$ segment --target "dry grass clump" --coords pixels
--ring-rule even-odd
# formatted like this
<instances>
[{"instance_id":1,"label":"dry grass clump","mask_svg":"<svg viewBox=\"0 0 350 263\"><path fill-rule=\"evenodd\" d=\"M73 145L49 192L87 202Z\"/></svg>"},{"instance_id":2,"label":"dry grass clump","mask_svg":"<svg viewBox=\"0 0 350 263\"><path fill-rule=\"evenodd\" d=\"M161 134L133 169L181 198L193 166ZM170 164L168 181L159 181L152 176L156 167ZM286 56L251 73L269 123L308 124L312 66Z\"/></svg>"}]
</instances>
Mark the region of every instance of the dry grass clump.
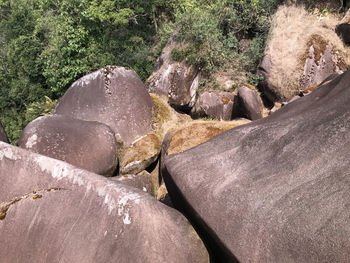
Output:
<instances>
[{"instance_id":1,"label":"dry grass clump","mask_svg":"<svg viewBox=\"0 0 350 263\"><path fill-rule=\"evenodd\" d=\"M303 7L289 6L281 6L274 16L270 33L268 44L265 53L270 54L271 58L270 85L272 90L283 99L289 99L298 92L300 81L303 75L304 65L305 61L302 62L301 58L305 58L305 51L309 48L311 44L315 44L319 47L317 57L320 58L320 53L329 42L332 46L334 52L337 52L342 59L344 64L350 65L350 48L344 46L343 42L337 35L334 30L338 22L338 18L331 14L322 17L308 13Z\"/></svg>"},{"instance_id":2,"label":"dry grass clump","mask_svg":"<svg viewBox=\"0 0 350 263\"><path fill-rule=\"evenodd\" d=\"M241 125L249 123L250 121L246 119L239 119L241 120L227 121L194 121L187 124L176 130L172 136L170 140L170 146L169 144L168 154L174 154L179 153L194 147L205 142L209 140L215 136L225 131Z\"/></svg>"}]
</instances>

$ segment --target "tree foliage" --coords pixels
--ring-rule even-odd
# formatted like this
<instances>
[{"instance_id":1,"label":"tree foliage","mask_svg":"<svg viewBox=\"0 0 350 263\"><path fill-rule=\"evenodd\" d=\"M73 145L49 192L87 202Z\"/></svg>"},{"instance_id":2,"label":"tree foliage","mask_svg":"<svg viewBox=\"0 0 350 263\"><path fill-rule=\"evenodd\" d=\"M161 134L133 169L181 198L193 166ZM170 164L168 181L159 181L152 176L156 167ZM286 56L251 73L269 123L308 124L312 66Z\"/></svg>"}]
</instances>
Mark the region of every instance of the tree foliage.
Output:
<instances>
[{"instance_id":1,"label":"tree foliage","mask_svg":"<svg viewBox=\"0 0 350 263\"><path fill-rule=\"evenodd\" d=\"M0 42L2 48L0 52L0 118L12 143L16 143L22 129L32 119L46 112L46 106L63 95L69 86L81 76L106 65L126 66L135 70L144 81L152 71L155 60L170 34L177 27L180 39L190 43L187 49L174 51L174 56L182 57L186 56L189 62L199 65L209 72L228 65L234 60L244 61L243 66L249 70L254 68L261 52L268 25L268 18L275 6L277 0L201 0L197 1L191 0L45 0L0 0ZM247 37L254 40L245 52L239 52L239 41Z\"/></svg>"}]
</instances>

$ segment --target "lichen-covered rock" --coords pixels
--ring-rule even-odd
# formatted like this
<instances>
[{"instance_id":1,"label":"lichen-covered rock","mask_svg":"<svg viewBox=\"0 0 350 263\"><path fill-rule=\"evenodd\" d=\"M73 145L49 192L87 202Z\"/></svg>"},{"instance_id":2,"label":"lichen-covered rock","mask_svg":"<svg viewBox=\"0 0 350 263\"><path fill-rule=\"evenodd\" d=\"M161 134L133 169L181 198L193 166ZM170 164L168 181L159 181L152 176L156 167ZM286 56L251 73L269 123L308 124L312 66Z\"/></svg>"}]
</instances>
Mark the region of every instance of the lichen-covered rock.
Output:
<instances>
[{"instance_id":1,"label":"lichen-covered rock","mask_svg":"<svg viewBox=\"0 0 350 263\"><path fill-rule=\"evenodd\" d=\"M247 86L243 86L238 89L238 95L239 108L242 115L244 117L251 120L255 120L259 119L263 117L263 110L264 108L263 103L259 95L256 90Z\"/></svg>"},{"instance_id":2,"label":"lichen-covered rock","mask_svg":"<svg viewBox=\"0 0 350 263\"><path fill-rule=\"evenodd\" d=\"M349 9L342 20L340 22L337 26L336 28L336 32L343 40L346 45L350 45L350 9Z\"/></svg>"},{"instance_id":3,"label":"lichen-covered rock","mask_svg":"<svg viewBox=\"0 0 350 263\"><path fill-rule=\"evenodd\" d=\"M334 29L338 22L337 18L331 14L321 19L316 15L307 12L302 7L288 6L281 6L274 16L271 29L269 41L265 50L265 56L260 67L260 72L264 75L265 79L260 85L264 96L272 102L276 101L280 102L289 100L306 88L314 85L318 85L331 74L340 70L345 71L350 63L350 47L345 47L342 41L335 32Z\"/></svg>"},{"instance_id":4,"label":"lichen-covered rock","mask_svg":"<svg viewBox=\"0 0 350 263\"><path fill-rule=\"evenodd\" d=\"M283 107L268 117L227 131L207 142L182 153L165 157L165 168L162 173L172 201L177 208L181 209L196 226L200 233L207 238L220 262L259 262L347 262L350 256L350 244L348 239L350 231L350 210L346 208L350 205L349 179L350 160L348 156L350 149L350 70L329 82L322 85L309 94Z\"/></svg>"},{"instance_id":5,"label":"lichen-covered rock","mask_svg":"<svg viewBox=\"0 0 350 263\"><path fill-rule=\"evenodd\" d=\"M67 116L59 115L47 115L36 119L28 124L23 131L18 143L20 147L49 157L61 160L83 169L102 175L111 176L115 170L117 165L117 152L116 141L114 133L107 125L97 122L86 121L74 119Z\"/></svg>"},{"instance_id":6,"label":"lichen-covered rock","mask_svg":"<svg viewBox=\"0 0 350 263\"><path fill-rule=\"evenodd\" d=\"M158 135L153 133L149 133L139 138L134 141L128 146L122 149L119 157L120 173L123 174L130 174L134 173L135 174L141 172L157 160L161 147L161 141Z\"/></svg>"},{"instance_id":7,"label":"lichen-covered rock","mask_svg":"<svg viewBox=\"0 0 350 263\"><path fill-rule=\"evenodd\" d=\"M184 123L192 120L190 116L186 114L182 114L175 111L167 102L167 101L153 93L150 94L154 104L153 110L152 127L155 133L156 133L162 138L166 135L169 130L175 129Z\"/></svg>"},{"instance_id":8,"label":"lichen-covered rock","mask_svg":"<svg viewBox=\"0 0 350 263\"><path fill-rule=\"evenodd\" d=\"M0 256L1 262L82 262L86 263L113 262L125 263L136 262L209 262L208 255L202 242L188 221L176 210L166 207L148 194L126 185L72 166L64 162L37 154L0 142L0 248Z\"/></svg>"},{"instance_id":9,"label":"lichen-covered rock","mask_svg":"<svg viewBox=\"0 0 350 263\"><path fill-rule=\"evenodd\" d=\"M158 59L154 70L146 82L146 85L150 93L154 93L160 96L165 97L174 108L185 109L191 108L194 105L196 97L196 92L199 86L200 78L199 72L197 68L189 64L184 60L180 62L173 61L171 58L171 51L180 45L176 41L176 32L170 38L167 44L164 48L161 55Z\"/></svg>"},{"instance_id":10,"label":"lichen-covered rock","mask_svg":"<svg viewBox=\"0 0 350 263\"><path fill-rule=\"evenodd\" d=\"M134 71L122 67L108 66L85 76L73 83L58 103L55 110L55 114L60 114L67 115L73 118L91 121L97 121L110 126L115 133L118 139L126 143L132 142L137 136L141 136L151 131L152 109L153 103L143 83Z\"/></svg>"},{"instance_id":11,"label":"lichen-covered rock","mask_svg":"<svg viewBox=\"0 0 350 263\"><path fill-rule=\"evenodd\" d=\"M8 142L8 139L4 129L1 122L0 123L0 141L7 142Z\"/></svg>"},{"instance_id":12,"label":"lichen-covered rock","mask_svg":"<svg viewBox=\"0 0 350 263\"><path fill-rule=\"evenodd\" d=\"M198 100L198 106L193 114L200 116L207 116L209 117L227 121L231 120L237 116L237 103L234 102L235 97L233 93L226 92L222 91L205 91L199 95Z\"/></svg>"}]
</instances>

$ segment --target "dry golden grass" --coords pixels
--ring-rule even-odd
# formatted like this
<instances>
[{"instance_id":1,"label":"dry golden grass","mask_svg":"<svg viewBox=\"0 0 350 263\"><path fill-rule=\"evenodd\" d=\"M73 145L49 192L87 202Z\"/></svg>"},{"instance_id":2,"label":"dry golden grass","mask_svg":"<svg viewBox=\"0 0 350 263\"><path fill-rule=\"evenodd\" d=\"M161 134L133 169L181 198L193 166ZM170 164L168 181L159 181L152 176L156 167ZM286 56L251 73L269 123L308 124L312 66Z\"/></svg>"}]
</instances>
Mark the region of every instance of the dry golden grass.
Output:
<instances>
[{"instance_id":1,"label":"dry golden grass","mask_svg":"<svg viewBox=\"0 0 350 263\"><path fill-rule=\"evenodd\" d=\"M215 136L225 131L241 125L249 123L251 121L244 119L239 120L229 121L194 121L186 124L176 130L172 136L170 140L170 146L169 144L168 154L174 154L179 153L194 147L205 142L209 140Z\"/></svg>"},{"instance_id":2,"label":"dry golden grass","mask_svg":"<svg viewBox=\"0 0 350 263\"><path fill-rule=\"evenodd\" d=\"M322 17L308 13L303 7L289 6L281 6L274 16L270 33L268 44L265 53L270 54L271 58L271 67L270 78L271 88L283 99L289 99L297 93L300 82L303 75L304 65L301 65L301 58L305 57L305 52L309 44L318 39L322 39L320 46L320 51L324 43L331 43L334 52L338 52L344 64L350 65L350 48L344 46L343 42L337 35L334 30L339 20L338 18L331 14Z\"/></svg>"}]
</instances>

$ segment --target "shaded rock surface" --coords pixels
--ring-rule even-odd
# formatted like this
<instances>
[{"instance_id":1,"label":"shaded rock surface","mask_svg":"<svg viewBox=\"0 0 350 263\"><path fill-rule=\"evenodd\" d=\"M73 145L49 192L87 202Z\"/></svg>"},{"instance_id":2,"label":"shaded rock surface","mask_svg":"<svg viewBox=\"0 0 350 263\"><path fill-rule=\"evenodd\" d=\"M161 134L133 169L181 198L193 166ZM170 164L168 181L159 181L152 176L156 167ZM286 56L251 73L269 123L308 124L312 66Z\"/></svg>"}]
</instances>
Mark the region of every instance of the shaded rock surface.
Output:
<instances>
[{"instance_id":1,"label":"shaded rock surface","mask_svg":"<svg viewBox=\"0 0 350 263\"><path fill-rule=\"evenodd\" d=\"M8 142L8 139L4 129L1 122L0 123L0 141L7 142Z\"/></svg>"},{"instance_id":2,"label":"shaded rock surface","mask_svg":"<svg viewBox=\"0 0 350 263\"><path fill-rule=\"evenodd\" d=\"M246 118L251 120L255 120L259 119L263 117L263 103L258 93L254 90L246 86L243 86L238 89L238 96L239 108L242 114L242 116Z\"/></svg>"},{"instance_id":3,"label":"shaded rock surface","mask_svg":"<svg viewBox=\"0 0 350 263\"><path fill-rule=\"evenodd\" d=\"M346 13L344 17L337 26L336 28L336 32L343 40L346 45L350 45L350 8Z\"/></svg>"},{"instance_id":4,"label":"shaded rock surface","mask_svg":"<svg viewBox=\"0 0 350 263\"><path fill-rule=\"evenodd\" d=\"M116 168L117 164L117 151L115 135L111 128L104 124L97 122L85 121L71 118L67 116L59 115L47 115L36 119L28 124L23 131L19 140L19 146L30 151L64 161L78 167L98 174L111 176Z\"/></svg>"},{"instance_id":5,"label":"shaded rock surface","mask_svg":"<svg viewBox=\"0 0 350 263\"><path fill-rule=\"evenodd\" d=\"M216 256L224 262L230 262L236 259L240 262L305 262L347 262L350 254L350 244L348 240L350 232L350 212L347 208L350 204L350 192L348 191L350 162L348 156L350 149L350 70L329 82L319 87L310 94L290 103L268 117L225 132L205 143L182 153L165 157L165 167L163 175L173 203L182 209L207 239L207 243L218 252Z\"/></svg>"},{"instance_id":6,"label":"shaded rock surface","mask_svg":"<svg viewBox=\"0 0 350 263\"><path fill-rule=\"evenodd\" d=\"M191 226L180 213L161 204L148 194L136 189L72 166L66 163L40 155L0 142L0 201L1 205L0 224L1 237L0 242L0 257L2 262L161 262L208 262L208 256L204 246Z\"/></svg>"},{"instance_id":7,"label":"shaded rock surface","mask_svg":"<svg viewBox=\"0 0 350 263\"><path fill-rule=\"evenodd\" d=\"M129 144L137 137L150 132L151 128L152 111L153 103L143 83L134 71L122 67L108 66L85 76L75 82L71 86L60 100L56 107L55 112L57 114L67 115L73 118L91 121L99 121L111 127L118 139Z\"/></svg>"}]
</instances>

